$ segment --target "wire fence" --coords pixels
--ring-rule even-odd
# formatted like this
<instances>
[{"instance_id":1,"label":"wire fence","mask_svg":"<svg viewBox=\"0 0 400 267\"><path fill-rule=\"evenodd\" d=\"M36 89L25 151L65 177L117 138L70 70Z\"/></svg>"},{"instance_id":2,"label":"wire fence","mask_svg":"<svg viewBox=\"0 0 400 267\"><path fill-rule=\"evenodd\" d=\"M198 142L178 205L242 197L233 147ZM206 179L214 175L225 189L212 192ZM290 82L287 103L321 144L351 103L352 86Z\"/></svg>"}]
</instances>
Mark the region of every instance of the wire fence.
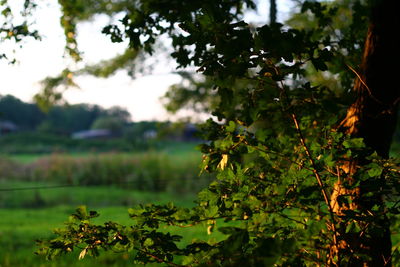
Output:
<instances>
[{"instance_id":1,"label":"wire fence","mask_svg":"<svg viewBox=\"0 0 400 267\"><path fill-rule=\"evenodd\" d=\"M7 188L0 188L0 192L5 192L22 191L35 190L50 189L63 188L74 187L78 187L83 185L50 185L48 186L41 186L25 187Z\"/></svg>"},{"instance_id":2,"label":"wire fence","mask_svg":"<svg viewBox=\"0 0 400 267\"><path fill-rule=\"evenodd\" d=\"M131 187L137 186L139 191L144 181L125 181L127 182L108 183L86 184L70 184L48 185L32 186L22 187L18 187L0 188L0 192L13 192L18 191L41 190L56 189L65 188L88 187L109 186L130 186L129 188L125 187L125 188L130 189L136 189ZM171 182L184 181L184 179L176 177L165 179L151 179L151 182L156 184L162 186ZM202 179L200 176L198 182L202 181L203 183L205 180L212 181L209 179ZM179 184L175 186L179 187ZM27 181L22 181L25 182Z\"/></svg>"}]
</instances>

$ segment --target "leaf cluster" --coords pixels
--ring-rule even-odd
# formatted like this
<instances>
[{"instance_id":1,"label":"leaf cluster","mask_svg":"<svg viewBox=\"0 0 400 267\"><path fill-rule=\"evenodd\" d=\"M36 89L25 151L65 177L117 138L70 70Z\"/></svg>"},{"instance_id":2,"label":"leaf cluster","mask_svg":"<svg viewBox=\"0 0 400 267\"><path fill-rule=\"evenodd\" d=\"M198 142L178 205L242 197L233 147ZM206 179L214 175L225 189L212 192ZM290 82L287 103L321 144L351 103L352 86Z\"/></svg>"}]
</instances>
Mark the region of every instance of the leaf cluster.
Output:
<instances>
[{"instance_id":1,"label":"leaf cluster","mask_svg":"<svg viewBox=\"0 0 400 267\"><path fill-rule=\"evenodd\" d=\"M0 0L0 15L2 19L0 23L0 42L2 43L17 44L21 45L21 41L28 37L38 40L41 38L38 31L32 28L32 15L37 5L36 5L35 1L30 0L26 0L16 6L21 10L19 12L23 19L16 19L15 15L15 11L10 4L8 0ZM15 63L17 61L11 58L11 54L6 52L0 52L0 60L5 59L11 63ZM6 49L2 49L3 51Z\"/></svg>"}]
</instances>

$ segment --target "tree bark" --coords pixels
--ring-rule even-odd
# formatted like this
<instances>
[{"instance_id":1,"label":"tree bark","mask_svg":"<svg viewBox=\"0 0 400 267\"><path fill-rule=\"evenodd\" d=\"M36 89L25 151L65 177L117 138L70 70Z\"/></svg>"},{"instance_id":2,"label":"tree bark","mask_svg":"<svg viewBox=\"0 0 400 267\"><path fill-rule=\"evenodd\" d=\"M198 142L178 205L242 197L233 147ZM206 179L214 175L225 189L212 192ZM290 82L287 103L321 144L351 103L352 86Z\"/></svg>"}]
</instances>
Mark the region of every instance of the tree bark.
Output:
<instances>
[{"instance_id":1,"label":"tree bark","mask_svg":"<svg viewBox=\"0 0 400 267\"><path fill-rule=\"evenodd\" d=\"M399 69L396 65L400 62L399 44L396 40L400 28L399 1L393 0L372 0L370 23L365 43L361 67L354 88L357 95L356 101L349 108L346 116L339 126L339 130L354 137L363 138L366 146L377 152L378 155L384 158L388 158L391 141L396 126L397 112L399 102L400 82L396 79L399 75ZM387 218L383 216L373 225L357 222L364 230L356 235L348 235L343 231L339 232L339 245L331 247L330 264L334 266L341 266L339 259L347 256L347 266L392 266L391 259L391 249L390 224ZM366 185L362 184L358 187L350 190L343 187L342 181L338 181L331 196L331 204L335 212L342 216L345 210L362 210L367 211L371 209L373 205L383 205L383 200L379 195L364 202L364 196L368 189ZM368 163L366 159L350 159L340 167L345 174L346 183L354 183L353 175L358 167ZM350 195L354 201L349 206L338 202L338 196ZM371 259L365 259L356 255L357 253L368 255ZM372 231L365 235L372 226L379 231ZM341 225L342 230L347 225ZM333 259L336 254L337 258Z\"/></svg>"},{"instance_id":2,"label":"tree bark","mask_svg":"<svg viewBox=\"0 0 400 267\"><path fill-rule=\"evenodd\" d=\"M277 5L276 0L270 0L270 10L269 14L270 18L270 24L275 23L277 19Z\"/></svg>"}]
</instances>

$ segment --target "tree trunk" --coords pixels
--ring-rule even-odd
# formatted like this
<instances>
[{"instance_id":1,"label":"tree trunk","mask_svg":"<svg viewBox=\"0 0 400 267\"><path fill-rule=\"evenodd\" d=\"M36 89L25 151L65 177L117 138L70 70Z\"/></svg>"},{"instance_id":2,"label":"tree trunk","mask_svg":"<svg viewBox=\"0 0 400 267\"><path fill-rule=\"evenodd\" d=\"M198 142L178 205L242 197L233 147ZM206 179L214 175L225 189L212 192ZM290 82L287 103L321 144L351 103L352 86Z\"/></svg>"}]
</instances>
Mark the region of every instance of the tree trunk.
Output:
<instances>
[{"instance_id":1,"label":"tree trunk","mask_svg":"<svg viewBox=\"0 0 400 267\"><path fill-rule=\"evenodd\" d=\"M366 146L374 150L383 158L388 158L390 146L395 128L397 116L397 109L399 101L400 83L397 79L399 75L399 68L395 66L400 62L400 47L396 39L400 29L399 10L399 1L393 0L377 0L372 2L370 23L366 39L360 72L353 88L357 94L357 99L349 108L346 117L340 125L339 130L356 137L363 138ZM391 249L390 226L388 219L384 216L374 224L357 222L364 230L354 235L345 234L346 223L342 222L339 228L339 239L338 246L331 246L330 264L334 266L341 266L340 259L347 257L347 266L391 266ZM373 205L383 205L383 199L378 196L364 202L367 186L362 184L358 187L350 190L343 187L342 181L338 181L331 196L331 206L338 215L343 215L345 210L360 210L369 211ZM354 182L353 175L359 166L368 163L366 159L350 160L341 166L348 183ZM350 195L354 201L348 206L338 202L338 196ZM356 254L367 254L370 258L366 259ZM376 228L369 232L372 227ZM338 257L333 260L333 256Z\"/></svg>"},{"instance_id":2,"label":"tree trunk","mask_svg":"<svg viewBox=\"0 0 400 267\"><path fill-rule=\"evenodd\" d=\"M277 5L276 0L270 0L270 10L269 14L270 18L270 24L275 23L277 19Z\"/></svg>"}]
</instances>

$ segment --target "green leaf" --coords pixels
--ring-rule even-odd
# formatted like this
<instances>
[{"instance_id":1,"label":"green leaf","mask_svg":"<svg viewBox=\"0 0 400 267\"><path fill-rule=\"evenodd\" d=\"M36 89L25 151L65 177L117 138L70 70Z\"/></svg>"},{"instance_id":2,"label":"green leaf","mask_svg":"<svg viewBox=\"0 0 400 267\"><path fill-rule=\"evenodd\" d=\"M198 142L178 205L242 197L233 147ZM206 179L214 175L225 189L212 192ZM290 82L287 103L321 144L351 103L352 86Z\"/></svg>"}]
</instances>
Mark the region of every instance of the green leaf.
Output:
<instances>
[{"instance_id":1,"label":"green leaf","mask_svg":"<svg viewBox=\"0 0 400 267\"><path fill-rule=\"evenodd\" d=\"M211 218L213 218L217 216L218 214L219 209L218 206L214 205L215 206L208 207L205 211L205 216Z\"/></svg>"},{"instance_id":2,"label":"green leaf","mask_svg":"<svg viewBox=\"0 0 400 267\"><path fill-rule=\"evenodd\" d=\"M348 139L343 142L343 146L346 148L364 148L365 146L364 141L363 143L363 138L351 138L353 139Z\"/></svg>"},{"instance_id":3,"label":"green leaf","mask_svg":"<svg viewBox=\"0 0 400 267\"><path fill-rule=\"evenodd\" d=\"M229 125L227 126L226 127L226 131L231 132L229 133L233 133L236 129L236 125L235 122L231 121L229 121Z\"/></svg>"},{"instance_id":4,"label":"green leaf","mask_svg":"<svg viewBox=\"0 0 400 267\"><path fill-rule=\"evenodd\" d=\"M370 169L367 172L370 177L380 177L383 171L383 168L379 165L375 163L371 164L369 164Z\"/></svg>"},{"instance_id":5,"label":"green leaf","mask_svg":"<svg viewBox=\"0 0 400 267\"><path fill-rule=\"evenodd\" d=\"M154 245L154 241L150 238L146 238L143 244L145 247L149 247Z\"/></svg>"},{"instance_id":6,"label":"green leaf","mask_svg":"<svg viewBox=\"0 0 400 267\"><path fill-rule=\"evenodd\" d=\"M234 234L238 232L242 231L242 229L237 227L229 226L225 227L220 227L219 226L218 231L226 235L229 235Z\"/></svg>"},{"instance_id":7,"label":"green leaf","mask_svg":"<svg viewBox=\"0 0 400 267\"><path fill-rule=\"evenodd\" d=\"M86 206L82 206L84 205L80 206L76 209L74 214L72 216L77 219L80 220L84 220L88 217L87 210Z\"/></svg>"},{"instance_id":8,"label":"green leaf","mask_svg":"<svg viewBox=\"0 0 400 267\"><path fill-rule=\"evenodd\" d=\"M362 230L359 225L355 222L353 222L349 223L346 227L346 233L360 233L361 229Z\"/></svg>"}]
</instances>

